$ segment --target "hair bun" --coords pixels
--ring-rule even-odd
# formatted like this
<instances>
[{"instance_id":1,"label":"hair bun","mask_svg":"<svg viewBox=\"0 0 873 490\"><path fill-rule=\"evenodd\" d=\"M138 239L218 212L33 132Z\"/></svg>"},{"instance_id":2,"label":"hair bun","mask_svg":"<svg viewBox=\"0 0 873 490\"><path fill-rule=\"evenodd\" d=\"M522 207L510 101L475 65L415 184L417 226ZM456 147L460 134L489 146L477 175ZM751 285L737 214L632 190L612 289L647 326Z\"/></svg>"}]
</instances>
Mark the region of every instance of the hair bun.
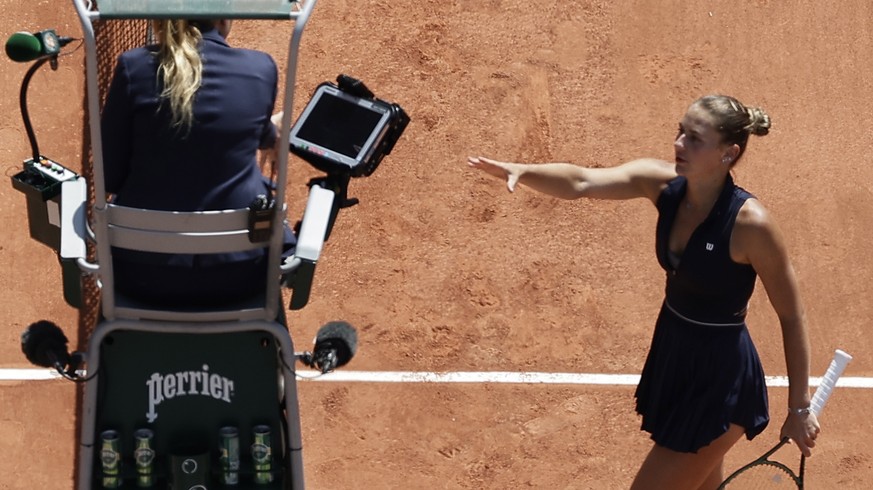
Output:
<instances>
[{"instance_id":1,"label":"hair bun","mask_svg":"<svg viewBox=\"0 0 873 490\"><path fill-rule=\"evenodd\" d=\"M747 110L750 121L748 127L750 134L761 136L767 135L771 126L770 118L761 108L755 107L749 107Z\"/></svg>"}]
</instances>

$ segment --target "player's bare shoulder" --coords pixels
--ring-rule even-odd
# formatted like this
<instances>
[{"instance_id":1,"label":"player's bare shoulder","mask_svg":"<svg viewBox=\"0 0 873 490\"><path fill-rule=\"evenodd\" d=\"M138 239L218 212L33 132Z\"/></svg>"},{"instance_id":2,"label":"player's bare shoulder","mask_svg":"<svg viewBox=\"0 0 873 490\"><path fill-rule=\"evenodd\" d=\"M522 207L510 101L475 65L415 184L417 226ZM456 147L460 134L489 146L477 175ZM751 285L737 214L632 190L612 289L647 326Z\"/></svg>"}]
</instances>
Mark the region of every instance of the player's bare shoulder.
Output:
<instances>
[{"instance_id":1,"label":"player's bare shoulder","mask_svg":"<svg viewBox=\"0 0 873 490\"><path fill-rule=\"evenodd\" d=\"M745 228L746 230L762 227L767 227L773 224L770 214L763 204L757 198L749 198L744 202L737 215L735 227Z\"/></svg>"},{"instance_id":2,"label":"player's bare shoulder","mask_svg":"<svg viewBox=\"0 0 873 490\"><path fill-rule=\"evenodd\" d=\"M629 177L645 196L654 203L657 202L658 197L669 181L677 177L674 163L654 158L642 158L627 162L622 166L627 168Z\"/></svg>"},{"instance_id":3,"label":"player's bare shoulder","mask_svg":"<svg viewBox=\"0 0 873 490\"><path fill-rule=\"evenodd\" d=\"M732 253L739 262L748 263L755 263L755 257L766 257L782 251L784 248L780 232L773 218L764 205L758 200L750 197L743 205L737 215L733 230L731 248Z\"/></svg>"}]
</instances>

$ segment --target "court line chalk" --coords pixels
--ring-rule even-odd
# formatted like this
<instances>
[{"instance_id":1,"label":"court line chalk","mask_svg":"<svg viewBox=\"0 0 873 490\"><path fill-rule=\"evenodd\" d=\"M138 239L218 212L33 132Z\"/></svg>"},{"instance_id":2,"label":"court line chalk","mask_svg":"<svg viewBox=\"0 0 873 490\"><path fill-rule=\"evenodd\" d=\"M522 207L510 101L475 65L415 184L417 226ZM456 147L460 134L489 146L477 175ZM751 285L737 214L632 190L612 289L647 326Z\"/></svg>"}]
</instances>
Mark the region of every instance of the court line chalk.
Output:
<instances>
[{"instance_id":1,"label":"court line chalk","mask_svg":"<svg viewBox=\"0 0 873 490\"><path fill-rule=\"evenodd\" d=\"M357 371L339 370L325 375L319 375L311 371L298 371L299 378L304 381L339 382L402 383L484 383L529 384L596 385L613 386L635 386L639 380L639 375L623 374L572 373L518 372L428 372L404 371ZM31 369L0 369L0 381L34 381L62 379L54 370L30 368ZM873 389L873 378L865 377L844 377L838 380L838 387ZM788 387L788 379L784 376L767 376L766 381L768 387ZM821 381L821 377L810 377L810 386L817 386Z\"/></svg>"},{"instance_id":2,"label":"court line chalk","mask_svg":"<svg viewBox=\"0 0 873 490\"><path fill-rule=\"evenodd\" d=\"M399 383L409 382L424 383L496 383L519 384L555 384L580 385L636 386L641 376L628 374L576 373L512 372L420 372L398 371L351 371L339 370L334 372L311 379L321 381L348 382L368 382ZM836 386L851 388L873 388L873 378L859 377L841 377ZM768 387L788 387L788 378L784 376L766 376L766 382ZM822 377L810 377L810 386L819 386ZM310 380L303 371L300 377L306 381Z\"/></svg>"}]
</instances>

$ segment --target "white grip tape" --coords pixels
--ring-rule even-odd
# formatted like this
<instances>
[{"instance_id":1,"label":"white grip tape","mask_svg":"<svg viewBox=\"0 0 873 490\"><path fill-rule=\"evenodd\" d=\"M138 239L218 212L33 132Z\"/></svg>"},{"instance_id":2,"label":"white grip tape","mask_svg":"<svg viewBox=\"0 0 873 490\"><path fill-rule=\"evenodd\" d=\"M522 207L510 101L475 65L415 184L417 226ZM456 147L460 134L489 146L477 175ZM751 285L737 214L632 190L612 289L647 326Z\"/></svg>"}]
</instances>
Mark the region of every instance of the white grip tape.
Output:
<instances>
[{"instance_id":1,"label":"white grip tape","mask_svg":"<svg viewBox=\"0 0 873 490\"><path fill-rule=\"evenodd\" d=\"M833 358L824 376L811 401L811 407L814 414L818 417L822 411L839 379L848 364L852 360L852 356L840 349L836 350Z\"/></svg>"}]
</instances>

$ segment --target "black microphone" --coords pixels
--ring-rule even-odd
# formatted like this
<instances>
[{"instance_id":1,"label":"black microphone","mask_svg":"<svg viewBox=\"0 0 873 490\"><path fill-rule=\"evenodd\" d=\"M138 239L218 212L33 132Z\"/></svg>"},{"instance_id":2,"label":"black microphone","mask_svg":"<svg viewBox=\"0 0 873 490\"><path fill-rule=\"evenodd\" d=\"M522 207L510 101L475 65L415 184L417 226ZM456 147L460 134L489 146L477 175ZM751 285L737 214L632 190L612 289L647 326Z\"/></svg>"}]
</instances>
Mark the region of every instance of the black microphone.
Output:
<instances>
[{"instance_id":1,"label":"black microphone","mask_svg":"<svg viewBox=\"0 0 873 490\"><path fill-rule=\"evenodd\" d=\"M30 325L21 335L21 342L22 350L28 360L36 366L54 368L61 373L70 362L70 355L67 349L68 340L61 329L55 324L46 320L41 320Z\"/></svg>"},{"instance_id":2,"label":"black microphone","mask_svg":"<svg viewBox=\"0 0 873 490\"><path fill-rule=\"evenodd\" d=\"M5 46L6 53L9 58L16 62L28 62L41 58L55 56L60 52L60 48L71 42L73 38L63 36L59 37L53 29L47 29L36 33L23 32L23 31L14 33L8 39Z\"/></svg>"},{"instance_id":3,"label":"black microphone","mask_svg":"<svg viewBox=\"0 0 873 490\"><path fill-rule=\"evenodd\" d=\"M353 326L346 322L340 321L334 321L323 325L318 331L312 356L311 366L320 369L324 374L348 363L356 353L357 345L357 333Z\"/></svg>"}]
</instances>

